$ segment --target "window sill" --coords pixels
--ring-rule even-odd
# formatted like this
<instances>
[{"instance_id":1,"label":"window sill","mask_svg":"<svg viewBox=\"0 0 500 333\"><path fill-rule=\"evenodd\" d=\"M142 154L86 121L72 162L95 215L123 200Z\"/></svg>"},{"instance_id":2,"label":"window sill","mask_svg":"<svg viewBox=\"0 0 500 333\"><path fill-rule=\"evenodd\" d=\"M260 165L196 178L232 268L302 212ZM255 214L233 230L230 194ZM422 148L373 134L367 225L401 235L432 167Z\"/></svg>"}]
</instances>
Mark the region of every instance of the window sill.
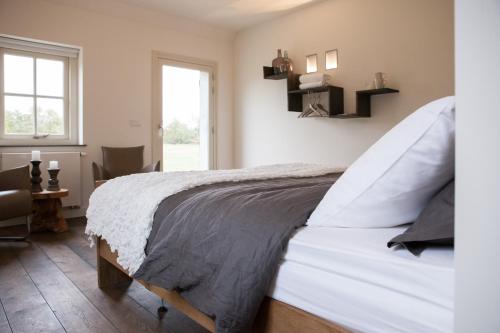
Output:
<instances>
[{"instance_id":1,"label":"window sill","mask_svg":"<svg viewBox=\"0 0 500 333\"><path fill-rule=\"evenodd\" d=\"M88 145L84 144L55 144L35 145L31 144L21 145L15 144L13 145L0 145L0 148L19 147L85 147Z\"/></svg>"}]
</instances>

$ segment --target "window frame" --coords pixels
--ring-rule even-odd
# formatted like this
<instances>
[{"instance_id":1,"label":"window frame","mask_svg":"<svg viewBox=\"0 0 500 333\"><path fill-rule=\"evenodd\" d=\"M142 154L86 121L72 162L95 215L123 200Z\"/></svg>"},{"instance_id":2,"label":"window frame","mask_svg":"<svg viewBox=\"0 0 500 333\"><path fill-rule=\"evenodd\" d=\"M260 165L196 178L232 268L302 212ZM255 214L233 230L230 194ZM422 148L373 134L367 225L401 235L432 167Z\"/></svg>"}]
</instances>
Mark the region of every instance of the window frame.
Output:
<instances>
[{"instance_id":1,"label":"window frame","mask_svg":"<svg viewBox=\"0 0 500 333\"><path fill-rule=\"evenodd\" d=\"M12 146L29 145L33 146L70 145L81 144L81 106L79 95L81 91L80 82L80 49L66 47L55 44L42 43L29 40L7 37L0 35L0 146ZM4 126L5 122L5 96L19 96L30 97L34 99L34 121L35 133L30 135L14 134L6 134ZM31 57L34 61L33 68L33 94L6 93L4 90L4 54L8 54ZM62 98L53 96L37 95L36 84L36 59L58 60L63 61L64 67L64 95ZM62 99L64 107L64 135L54 135L42 136L42 133L37 133L36 116L37 118L36 101L36 97L41 98Z\"/></svg>"}]
</instances>

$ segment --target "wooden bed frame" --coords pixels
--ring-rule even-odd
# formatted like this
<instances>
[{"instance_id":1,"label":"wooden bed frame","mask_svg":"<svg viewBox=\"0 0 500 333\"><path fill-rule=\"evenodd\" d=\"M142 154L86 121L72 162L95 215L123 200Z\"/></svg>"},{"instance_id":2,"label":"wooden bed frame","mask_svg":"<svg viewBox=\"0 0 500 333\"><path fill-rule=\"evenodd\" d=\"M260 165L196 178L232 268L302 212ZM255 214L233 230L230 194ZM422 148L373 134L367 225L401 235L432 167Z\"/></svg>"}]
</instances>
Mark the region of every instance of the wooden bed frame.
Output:
<instances>
[{"instance_id":1,"label":"wooden bed frame","mask_svg":"<svg viewBox=\"0 0 500 333\"><path fill-rule=\"evenodd\" d=\"M282 302L266 297L260 309L252 329L251 333L349 333L351 332L340 326ZM116 253L112 252L108 244L104 239L98 238L96 243L97 245L97 260L98 282L99 288L110 288L123 286L127 286L134 280L128 274L126 270L117 263L117 257ZM155 286L140 280L136 280L142 285L165 301L170 305L174 307L211 332L215 332L215 324L213 320L189 304L179 293Z\"/></svg>"}]
</instances>

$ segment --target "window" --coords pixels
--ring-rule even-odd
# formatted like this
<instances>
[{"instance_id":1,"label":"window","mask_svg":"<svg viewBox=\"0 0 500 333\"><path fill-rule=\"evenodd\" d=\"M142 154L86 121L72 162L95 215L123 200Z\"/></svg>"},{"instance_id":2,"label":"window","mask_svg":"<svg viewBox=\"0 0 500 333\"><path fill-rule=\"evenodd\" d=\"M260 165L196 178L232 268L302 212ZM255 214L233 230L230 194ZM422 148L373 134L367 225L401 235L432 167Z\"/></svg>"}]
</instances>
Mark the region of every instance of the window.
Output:
<instances>
[{"instance_id":1,"label":"window","mask_svg":"<svg viewBox=\"0 0 500 333\"><path fill-rule=\"evenodd\" d=\"M79 49L0 36L0 145L44 145L75 144L79 143L78 76L78 63Z\"/></svg>"}]
</instances>

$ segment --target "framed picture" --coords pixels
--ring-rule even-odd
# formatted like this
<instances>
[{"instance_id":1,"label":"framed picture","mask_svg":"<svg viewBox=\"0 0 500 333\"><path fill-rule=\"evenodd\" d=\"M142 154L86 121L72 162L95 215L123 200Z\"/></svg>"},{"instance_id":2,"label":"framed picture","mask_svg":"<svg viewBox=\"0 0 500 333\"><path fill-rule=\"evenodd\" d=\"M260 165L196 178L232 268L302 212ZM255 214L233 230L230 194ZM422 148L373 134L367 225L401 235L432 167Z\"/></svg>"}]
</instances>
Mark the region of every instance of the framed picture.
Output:
<instances>
[{"instance_id":1,"label":"framed picture","mask_svg":"<svg viewBox=\"0 0 500 333\"><path fill-rule=\"evenodd\" d=\"M306 55L306 72L308 73L312 73L317 72L318 68L317 63L317 54Z\"/></svg>"},{"instance_id":2,"label":"framed picture","mask_svg":"<svg viewBox=\"0 0 500 333\"><path fill-rule=\"evenodd\" d=\"M333 49L325 52L325 62L326 70L335 69L338 67L338 51L337 49Z\"/></svg>"}]
</instances>

